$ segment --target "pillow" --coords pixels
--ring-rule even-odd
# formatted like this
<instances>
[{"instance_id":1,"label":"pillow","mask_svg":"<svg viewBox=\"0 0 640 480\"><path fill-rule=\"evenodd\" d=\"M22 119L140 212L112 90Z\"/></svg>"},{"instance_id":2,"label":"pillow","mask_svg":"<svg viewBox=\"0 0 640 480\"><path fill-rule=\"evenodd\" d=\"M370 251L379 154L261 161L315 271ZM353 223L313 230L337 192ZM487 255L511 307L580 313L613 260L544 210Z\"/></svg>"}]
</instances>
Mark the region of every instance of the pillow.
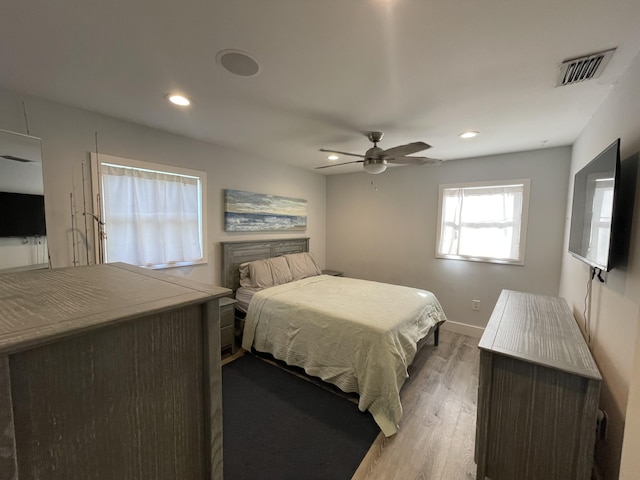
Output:
<instances>
[{"instance_id":1,"label":"pillow","mask_svg":"<svg viewBox=\"0 0 640 480\"><path fill-rule=\"evenodd\" d=\"M293 279L288 263L283 257L276 257L265 259L244 263L240 265L240 282L241 286L251 288L265 288L289 282Z\"/></svg>"},{"instance_id":2,"label":"pillow","mask_svg":"<svg viewBox=\"0 0 640 480\"><path fill-rule=\"evenodd\" d=\"M284 255L294 280L298 280L312 276L321 275L321 270L310 252L304 252L302 253L290 254Z\"/></svg>"},{"instance_id":3,"label":"pillow","mask_svg":"<svg viewBox=\"0 0 640 480\"><path fill-rule=\"evenodd\" d=\"M273 281L274 285L278 285L290 282L293 280L293 276L287 261L284 257L280 256L269 259L268 263L270 264Z\"/></svg>"},{"instance_id":4,"label":"pillow","mask_svg":"<svg viewBox=\"0 0 640 480\"><path fill-rule=\"evenodd\" d=\"M249 263L249 267L250 277L252 282L252 286L262 288L267 288L273 286L273 280L271 272L271 268L267 262L269 260L265 259L263 260L257 260Z\"/></svg>"},{"instance_id":5,"label":"pillow","mask_svg":"<svg viewBox=\"0 0 640 480\"><path fill-rule=\"evenodd\" d=\"M249 262L244 262L239 266L240 282L240 286L249 288L253 286L250 275L249 268Z\"/></svg>"}]
</instances>

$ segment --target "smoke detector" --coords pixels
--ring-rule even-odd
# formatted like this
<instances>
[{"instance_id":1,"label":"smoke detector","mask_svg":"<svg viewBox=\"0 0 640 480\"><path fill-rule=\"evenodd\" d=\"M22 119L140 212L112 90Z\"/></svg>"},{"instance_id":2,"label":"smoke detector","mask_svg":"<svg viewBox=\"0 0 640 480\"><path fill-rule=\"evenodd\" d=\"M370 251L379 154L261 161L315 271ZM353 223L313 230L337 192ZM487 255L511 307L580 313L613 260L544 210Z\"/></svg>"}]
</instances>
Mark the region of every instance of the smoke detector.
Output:
<instances>
[{"instance_id":1,"label":"smoke detector","mask_svg":"<svg viewBox=\"0 0 640 480\"><path fill-rule=\"evenodd\" d=\"M589 80L599 77L613 54L616 48L565 61L561 64L560 71L557 78L556 86L564 86Z\"/></svg>"}]
</instances>

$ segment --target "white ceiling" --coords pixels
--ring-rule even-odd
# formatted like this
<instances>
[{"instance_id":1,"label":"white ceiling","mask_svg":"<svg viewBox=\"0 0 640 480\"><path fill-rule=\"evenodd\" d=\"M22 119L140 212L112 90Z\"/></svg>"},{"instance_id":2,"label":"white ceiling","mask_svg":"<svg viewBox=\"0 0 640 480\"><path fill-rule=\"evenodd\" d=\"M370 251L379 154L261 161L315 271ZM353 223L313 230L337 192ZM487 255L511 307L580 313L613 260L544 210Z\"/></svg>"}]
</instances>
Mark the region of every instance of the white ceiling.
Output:
<instances>
[{"instance_id":1,"label":"white ceiling","mask_svg":"<svg viewBox=\"0 0 640 480\"><path fill-rule=\"evenodd\" d=\"M320 147L363 153L370 145L363 133L373 130L385 131L382 148L420 140L434 146L425 155L446 160L571 144L640 49L640 0L215 0L3 0L0 9L0 87L45 98L239 150L267 159L311 169L329 163ZM618 47L601 78L568 87L553 88L561 61L614 47ZM236 77L216 64L216 54L227 48L249 52L262 67L255 77ZM164 95L181 91L194 101L186 110L169 105ZM319 170L325 174L358 171L360 165ZM463 141L456 136L467 129L482 132L476 139Z\"/></svg>"}]
</instances>

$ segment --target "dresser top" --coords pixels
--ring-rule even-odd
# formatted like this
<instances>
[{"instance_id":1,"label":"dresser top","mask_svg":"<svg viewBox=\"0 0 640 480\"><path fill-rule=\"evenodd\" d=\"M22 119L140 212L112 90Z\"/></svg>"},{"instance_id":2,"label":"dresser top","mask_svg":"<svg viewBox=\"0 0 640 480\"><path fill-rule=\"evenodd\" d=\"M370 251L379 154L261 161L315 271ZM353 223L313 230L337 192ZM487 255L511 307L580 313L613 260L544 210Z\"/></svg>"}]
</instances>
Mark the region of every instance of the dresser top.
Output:
<instances>
[{"instance_id":1,"label":"dresser top","mask_svg":"<svg viewBox=\"0 0 640 480\"><path fill-rule=\"evenodd\" d=\"M560 298L507 290L503 289L479 344L480 349L579 375L585 377L600 380L601 376L589 349L566 301Z\"/></svg>"},{"instance_id":2,"label":"dresser top","mask_svg":"<svg viewBox=\"0 0 640 480\"><path fill-rule=\"evenodd\" d=\"M106 324L113 323L192 304L203 303L209 300L229 294L230 290L120 263L100 265L20 272L0 275L0 353L9 353L99 327Z\"/></svg>"}]
</instances>

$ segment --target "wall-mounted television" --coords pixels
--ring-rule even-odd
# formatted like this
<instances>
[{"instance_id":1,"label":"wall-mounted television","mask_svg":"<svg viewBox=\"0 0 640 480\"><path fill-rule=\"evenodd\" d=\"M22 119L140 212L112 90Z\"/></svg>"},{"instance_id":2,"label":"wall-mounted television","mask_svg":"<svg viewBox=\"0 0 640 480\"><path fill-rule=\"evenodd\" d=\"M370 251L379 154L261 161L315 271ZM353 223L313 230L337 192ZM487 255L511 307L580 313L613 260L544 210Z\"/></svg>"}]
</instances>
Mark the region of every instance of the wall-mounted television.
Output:
<instances>
[{"instance_id":1,"label":"wall-mounted television","mask_svg":"<svg viewBox=\"0 0 640 480\"><path fill-rule=\"evenodd\" d=\"M569 244L569 252L575 257L593 267L608 272L614 266L617 256L616 248L617 220L617 208L620 201L620 139L617 139L585 166L575 174Z\"/></svg>"},{"instance_id":2,"label":"wall-mounted television","mask_svg":"<svg viewBox=\"0 0 640 480\"><path fill-rule=\"evenodd\" d=\"M0 192L0 237L17 237L40 236L46 235L44 201L44 195L39 195L9 192Z\"/></svg>"}]
</instances>

